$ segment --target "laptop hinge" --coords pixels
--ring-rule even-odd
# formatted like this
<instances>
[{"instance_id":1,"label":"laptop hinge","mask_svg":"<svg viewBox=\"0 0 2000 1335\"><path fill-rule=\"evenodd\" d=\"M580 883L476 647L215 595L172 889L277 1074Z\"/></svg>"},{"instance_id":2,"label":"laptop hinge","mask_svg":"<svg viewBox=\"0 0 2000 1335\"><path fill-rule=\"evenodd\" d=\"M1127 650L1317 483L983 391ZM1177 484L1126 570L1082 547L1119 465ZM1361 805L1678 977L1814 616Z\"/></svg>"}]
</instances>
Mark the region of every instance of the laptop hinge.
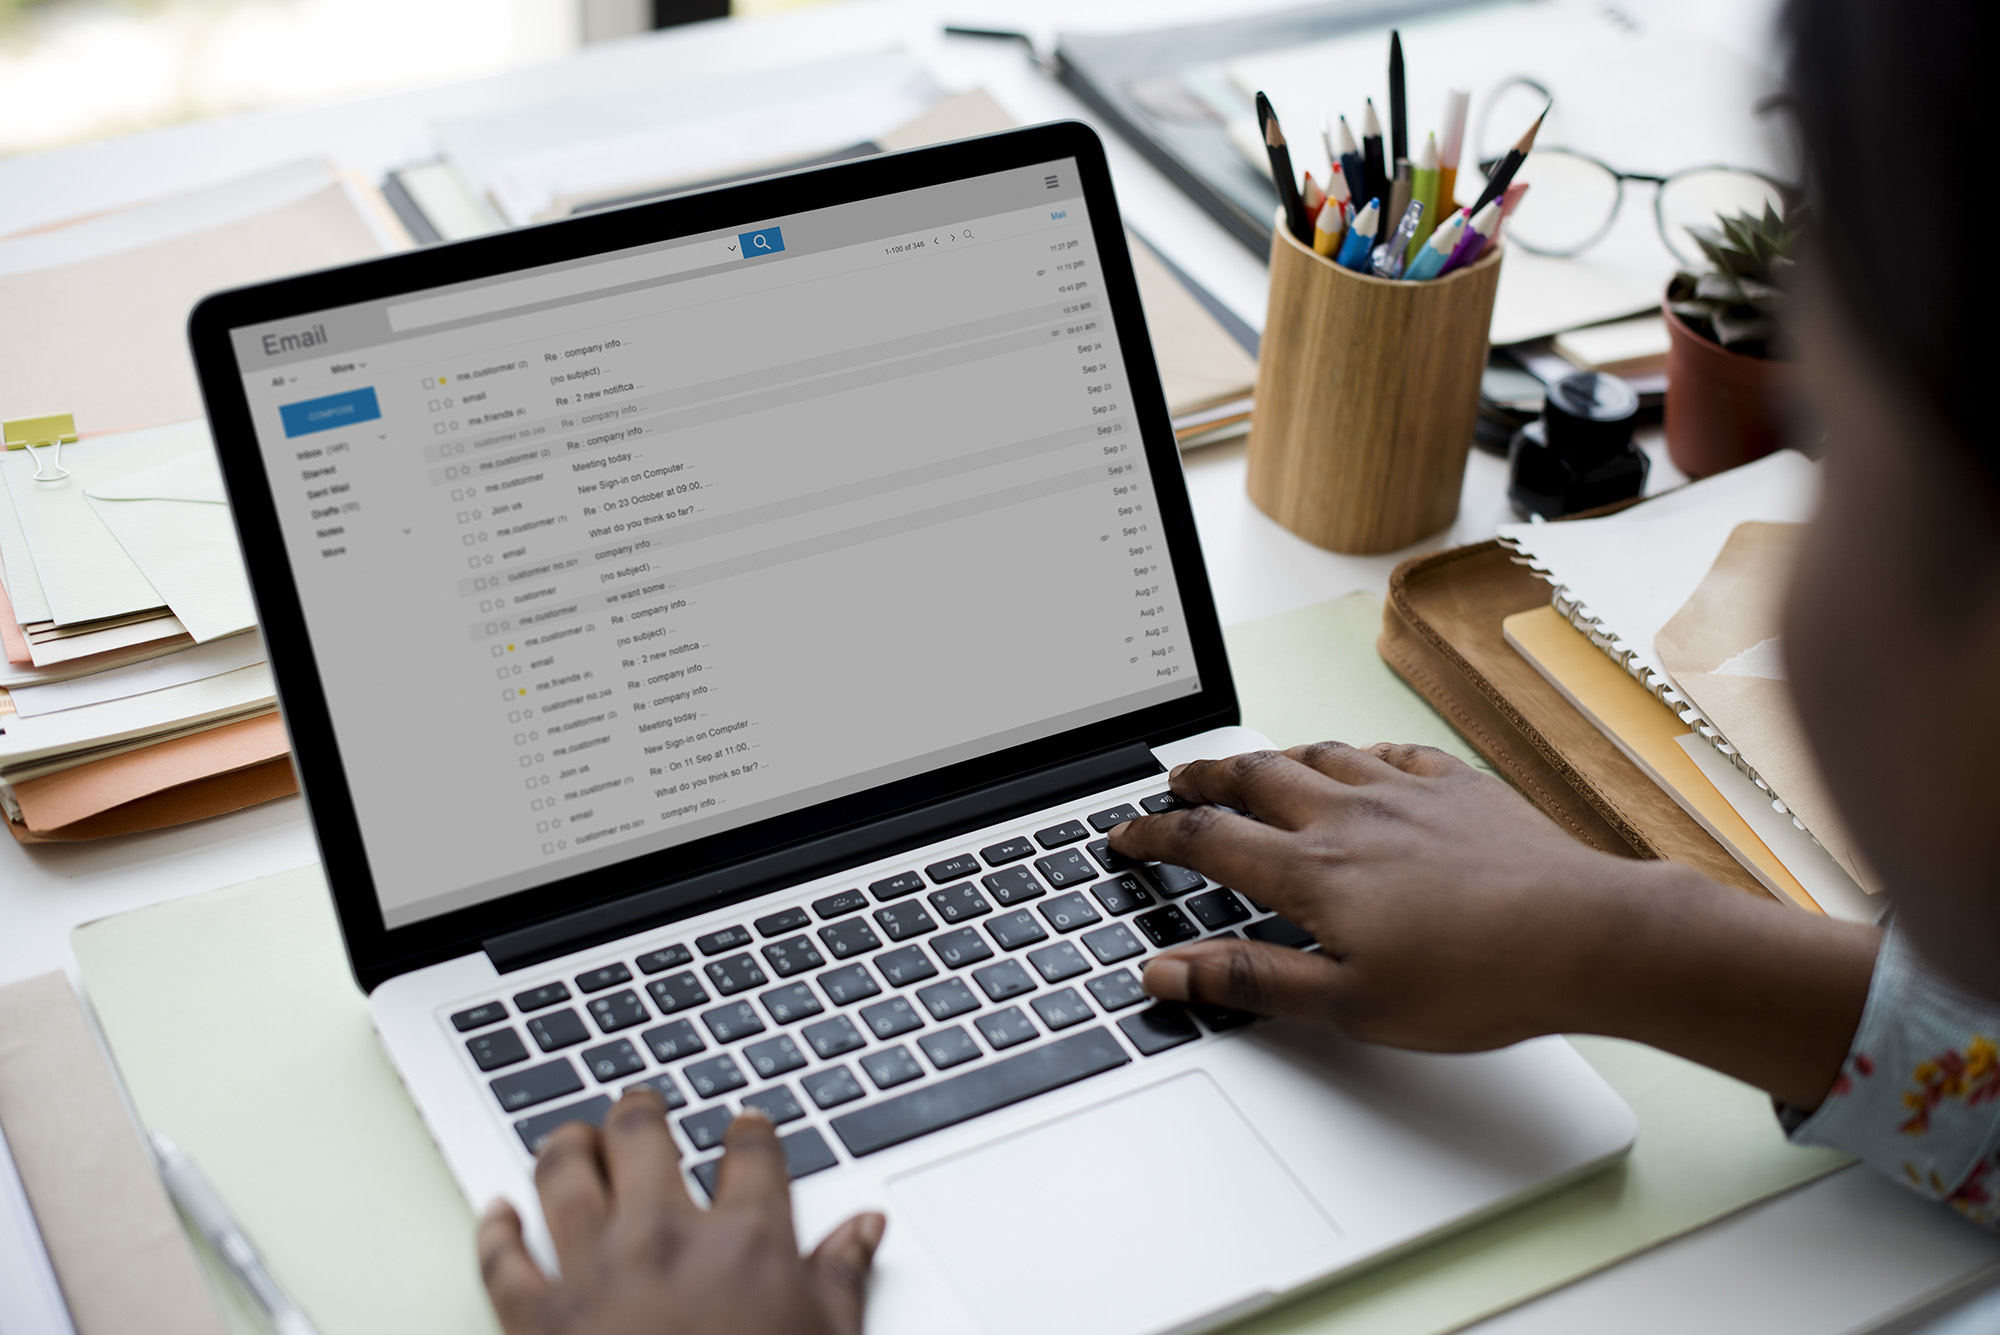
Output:
<instances>
[{"instance_id":1,"label":"laptop hinge","mask_svg":"<svg viewBox=\"0 0 2000 1335\"><path fill-rule=\"evenodd\" d=\"M902 812L788 848L492 937L481 944L496 969L504 974L664 923L689 912L747 899L960 831L986 825L1163 772L1148 746L1135 743Z\"/></svg>"}]
</instances>

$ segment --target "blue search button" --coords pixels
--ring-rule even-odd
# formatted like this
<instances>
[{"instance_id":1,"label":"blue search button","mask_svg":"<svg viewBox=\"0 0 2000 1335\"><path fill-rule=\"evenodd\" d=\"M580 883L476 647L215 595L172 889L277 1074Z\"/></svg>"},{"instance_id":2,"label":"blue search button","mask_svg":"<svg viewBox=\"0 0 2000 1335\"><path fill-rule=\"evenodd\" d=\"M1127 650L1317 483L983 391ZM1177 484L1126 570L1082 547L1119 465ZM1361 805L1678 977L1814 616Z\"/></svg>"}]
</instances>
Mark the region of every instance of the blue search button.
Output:
<instances>
[{"instance_id":1,"label":"blue search button","mask_svg":"<svg viewBox=\"0 0 2000 1335\"><path fill-rule=\"evenodd\" d=\"M347 426L378 419L381 414L375 390L370 386L343 393L280 406L280 412L285 434L289 438Z\"/></svg>"},{"instance_id":2,"label":"blue search button","mask_svg":"<svg viewBox=\"0 0 2000 1335\"><path fill-rule=\"evenodd\" d=\"M738 235L743 257L753 257L759 254L770 254L784 251L785 247L781 229L776 226Z\"/></svg>"}]
</instances>

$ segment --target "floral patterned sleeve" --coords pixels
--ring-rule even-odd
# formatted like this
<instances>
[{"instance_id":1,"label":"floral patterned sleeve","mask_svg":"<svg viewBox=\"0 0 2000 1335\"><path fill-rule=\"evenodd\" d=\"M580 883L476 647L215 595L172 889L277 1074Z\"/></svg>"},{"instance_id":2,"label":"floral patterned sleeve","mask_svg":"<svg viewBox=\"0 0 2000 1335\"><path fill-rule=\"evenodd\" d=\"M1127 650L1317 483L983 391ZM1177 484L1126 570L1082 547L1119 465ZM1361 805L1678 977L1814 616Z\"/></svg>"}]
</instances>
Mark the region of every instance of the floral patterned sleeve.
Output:
<instances>
[{"instance_id":1,"label":"floral patterned sleeve","mask_svg":"<svg viewBox=\"0 0 2000 1335\"><path fill-rule=\"evenodd\" d=\"M1832 1147L1850 1153L1921 1194L1946 1204L1980 1225L2000 1230L2000 1017L2000 1006L1960 990L1924 965L1893 924L1880 949L1864 1011L1842 1071L1821 1106L1808 1116L1782 1106L1779 1113L1792 1142Z\"/></svg>"}]
</instances>

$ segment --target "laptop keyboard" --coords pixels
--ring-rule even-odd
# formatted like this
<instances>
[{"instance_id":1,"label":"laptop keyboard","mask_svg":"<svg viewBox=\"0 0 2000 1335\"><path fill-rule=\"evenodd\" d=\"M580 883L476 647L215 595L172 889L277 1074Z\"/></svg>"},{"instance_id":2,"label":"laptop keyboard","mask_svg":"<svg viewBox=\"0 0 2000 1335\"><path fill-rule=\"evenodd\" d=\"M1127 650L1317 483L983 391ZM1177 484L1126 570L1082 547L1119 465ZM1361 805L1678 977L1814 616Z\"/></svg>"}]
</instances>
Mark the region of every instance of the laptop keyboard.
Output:
<instances>
[{"instance_id":1,"label":"laptop keyboard","mask_svg":"<svg viewBox=\"0 0 2000 1335\"><path fill-rule=\"evenodd\" d=\"M793 1178L809 1175L1252 1021L1255 1017L1225 1008L1150 1002L1137 973L1152 952L1206 937L1240 935L1297 948L1314 945L1303 929L1185 867L1132 863L1111 851L1104 833L1141 812L1125 803L777 911L679 943L637 952L455 1011L447 1019L529 1156L554 1129L574 1119L600 1123L617 1094L641 1084L662 1094L695 1178L713 1194L723 1131L741 1105L759 1107L777 1125ZM1138 803L1151 813L1179 806L1173 795L1159 792Z\"/></svg>"}]
</instances>

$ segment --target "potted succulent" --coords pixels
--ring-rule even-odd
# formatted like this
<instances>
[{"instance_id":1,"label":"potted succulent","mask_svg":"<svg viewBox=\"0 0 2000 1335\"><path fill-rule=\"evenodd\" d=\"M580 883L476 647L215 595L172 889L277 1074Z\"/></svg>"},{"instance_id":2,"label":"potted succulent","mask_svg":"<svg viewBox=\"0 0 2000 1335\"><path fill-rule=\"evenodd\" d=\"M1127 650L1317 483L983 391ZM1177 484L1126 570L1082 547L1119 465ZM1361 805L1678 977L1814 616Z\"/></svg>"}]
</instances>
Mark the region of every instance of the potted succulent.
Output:
<instances>
[{"instance_id":1,"label":"potted succulent","mask_svg":"<svg viewBox=\"0 0 2000 1335\"><path fill-rule=\"evenodd\" d=\"M1783 284L1801 226L1797 214L1781 218L1768 204L1763 213L1718 218L1718 226L1688 228L1713 268L1704 274L1677 273L1668 288L1663 308L1669 331L1665 428L1669 455L1677 467L1692 477L1703 477L1764 456L1780 445L1780 406L1787 364L1778 357L1778 316L1784 300Z\"/></svg>"}]
</instances>

